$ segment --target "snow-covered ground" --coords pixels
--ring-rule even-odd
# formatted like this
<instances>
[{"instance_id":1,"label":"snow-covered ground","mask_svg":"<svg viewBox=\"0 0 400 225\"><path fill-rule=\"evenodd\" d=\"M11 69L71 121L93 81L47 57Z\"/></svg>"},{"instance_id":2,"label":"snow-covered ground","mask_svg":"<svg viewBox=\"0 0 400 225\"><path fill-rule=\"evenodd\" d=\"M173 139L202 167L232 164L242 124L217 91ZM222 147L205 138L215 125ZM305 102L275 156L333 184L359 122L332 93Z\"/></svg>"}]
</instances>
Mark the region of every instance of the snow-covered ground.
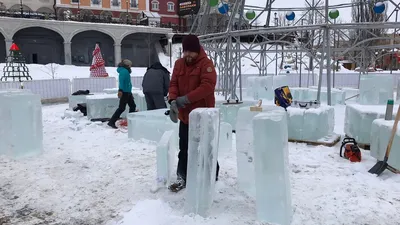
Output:
<instances>
[{"instance_id":1,"label":"snow-covered ground","mask_svg":"<svg viewBox=\"0 0 400 225\"><path fill-rule=\"evenodd\" d=\"M107 128L105 124L91 123L84 118L72 119L61 119L68 104L43 106L44 136L44 153L37 157L16 161L0 156L0 224L24 225L43 224L60 224L99 225L103 224L144 225L165 225L169 224L182 225L190 224L197 225L225 225L262 224L255 221L255 202L239 191L236 182L236 151L220 154L219 159L221 167L220 179L217 183L215 198L211 214L207 219L183 214L185 191L175 194L165 190L155 194L150 193L149 189L153 183L156 172L155 145L149 143L128 141L127 134ZM381 177L375 177L366 171L375 164L368 151L363 151L363 162L353 163L339 157L339 145L330 148L319 146L315 147L290 143L289 148L291 185L294 215L292 225L363 224L393 225L400 224L400 177L386 171ZM343 133L344 117L344 106L336 106L336 132Z\"/></svg>"}]
</instances>

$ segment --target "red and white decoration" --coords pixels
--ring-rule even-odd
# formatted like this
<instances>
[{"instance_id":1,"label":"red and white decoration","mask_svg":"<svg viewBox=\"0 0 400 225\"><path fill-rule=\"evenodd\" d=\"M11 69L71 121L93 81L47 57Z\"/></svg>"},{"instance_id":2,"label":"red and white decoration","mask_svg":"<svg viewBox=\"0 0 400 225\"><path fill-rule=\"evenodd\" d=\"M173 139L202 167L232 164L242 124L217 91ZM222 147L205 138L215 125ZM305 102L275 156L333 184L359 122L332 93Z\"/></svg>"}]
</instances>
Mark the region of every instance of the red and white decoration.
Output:
<instances>
[{"instance_id":1,"label":"red and white decoration","mask_svg":"<svg viewBox=\"0 0 400 225\"><path fill-rule=\"evenodd\" d=\"M90 68L90 77L108 77L108 73L106 72L105 65L105 61L103 60L100 48L98 44L96 44L95 48L92 54L93 55L93 59L92 64Z\"/></svg>"}]
</instances>

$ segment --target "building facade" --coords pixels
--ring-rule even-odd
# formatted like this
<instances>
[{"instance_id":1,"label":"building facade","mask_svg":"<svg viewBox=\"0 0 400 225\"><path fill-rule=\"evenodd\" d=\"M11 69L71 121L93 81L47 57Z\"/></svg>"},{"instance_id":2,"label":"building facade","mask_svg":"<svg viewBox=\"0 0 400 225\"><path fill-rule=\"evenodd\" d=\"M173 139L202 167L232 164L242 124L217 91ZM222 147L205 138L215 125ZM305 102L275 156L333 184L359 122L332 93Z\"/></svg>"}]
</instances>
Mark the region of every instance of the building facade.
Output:
<instances>
[{"instance_id":1,"label":"building facade","mask_svg":"<svg viewBox=\"0 0 400 225\"><path fill-rule=\"evenodd\" d=\"M147 0L149 5L149 9L151 12L155 12L159 14L161 18L161 23L164 24L172 24L179 25L179 19L180 19L177 13L178 5L178 1L176 0Z\"/></svg>"}]
</instances>

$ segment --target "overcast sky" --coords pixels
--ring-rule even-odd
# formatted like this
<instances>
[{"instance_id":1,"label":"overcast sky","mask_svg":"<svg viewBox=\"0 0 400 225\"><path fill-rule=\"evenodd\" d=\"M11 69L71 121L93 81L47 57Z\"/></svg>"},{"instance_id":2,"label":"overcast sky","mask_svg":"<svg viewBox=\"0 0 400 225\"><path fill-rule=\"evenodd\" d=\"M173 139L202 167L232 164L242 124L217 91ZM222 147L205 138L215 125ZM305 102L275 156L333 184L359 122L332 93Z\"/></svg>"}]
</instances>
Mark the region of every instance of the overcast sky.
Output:
<instances>
[{"instance_id":1,"label":"overcast sky","mask_svg":"<svg viewBox=\"0 0 400 225\"><path fill-rule=\"evenodd\" d=\"M305 7L306 5L306 1L304 0L274 0L276 1L272 4L272 8L287 8L289 12L291 7ZM349 7L350 8L345 8L339 9L340 14L339 18L340 18L342 22L351 22L351 8ZM245 5L258 6L265 7L266 3L266 0L246 0L246 1ZM329 0L329 5L335 5L347 3L351 3L351 0ZM388 16L392 12L395 7L390 3L387 4L389 4L388 11ZM259 22L263 21L262 24L264 24L266 19L266 13L263 13L262 17L261 15ZM296 18L300 18L301 13L303 12L295 12L296 14ZM395 16L393 15L390 19L390 21L395 21ZM393 0L399 4L400 0ZM311 5L312 1L313 0L308 0ZM399 22L400 20L400 14L398 20ZM315 0L316 3L319 0Z\"/></svg>"}]
</instances>

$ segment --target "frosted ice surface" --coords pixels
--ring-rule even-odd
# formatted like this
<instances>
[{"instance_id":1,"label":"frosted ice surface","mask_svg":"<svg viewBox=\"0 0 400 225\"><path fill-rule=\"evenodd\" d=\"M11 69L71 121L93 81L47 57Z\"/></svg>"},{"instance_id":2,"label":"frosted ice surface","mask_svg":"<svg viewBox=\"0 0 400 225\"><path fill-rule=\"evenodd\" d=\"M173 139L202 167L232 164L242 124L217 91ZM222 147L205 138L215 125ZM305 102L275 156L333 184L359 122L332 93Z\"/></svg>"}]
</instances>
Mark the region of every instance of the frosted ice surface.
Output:
<instances>
[{"instance_id":1,"label":"frosted ice surface","mask_svg":"<svg viewBox=\"0 0 400 225\"><path fill-rule=\"evenodd\" d=\"M371 128L371 137L370 152L371 156L379 160L383 160L385 155L386 149L389 142L390 137L392 129L394 124L394 120L387 121L383 119L377 119L372 122ZM388 161L389 165L397 169L400 169L400 147L399 149L400 143L400 128L398 128L395 136L393 142L391 150Z\"/></svg>"},{"instance_id":2,"label":"frosted ice surface","mask_svg":"<svg viewBox=\"0 0 400 225\"><path fill-rule=\"evenodd\" d=\"M221 121L229 123L234 131L236 129L236 125L237 113L239 109L240 108L246 106L255 105L256 103L256 101L243 101L242 103L238 104L220 104L219 106L221 115L220 119Z\"/></svg>"},{"instance_id":3,"label":"frosted ice surface","mask_svg":"<svg viewBox=\"0 0 400 225\"><path fill-rule=\"evenodd\" d=\"M119 99L117 95L113 94L97 94L95 95L91 95L86 97L87 115L87 119L111 118L112 116L115 112L118 107L119 103ZM127 104L125 112L121 115L122 118L126 118L127 113L129 112L129 107Z\"/></svg>"},{"instance_id":4,"label":"frosted ice surface","mask_svg":"<svg viewBox=\"0 0 400 225\"><path fill-rule=\"evenodd\" d=\"M247 95L255 100L261 99L265 99L272 100L274 96L274 93L272 88L273 86L273 76L255 76L253 77L249 77L247 78L248 84L248 89Z\"/></svg>"},{"instance_id":5,"label":"frosted ice surface","mask_svg":"<svg viewBox=\"0 0 400 225\"><path fill-rule=\"evenodd\" d=\"M284 86L289 86L290 88L290 77L286 75L280 75L276 76L273 76L273 90L275 90L277 88Z\"/></svg>"},{"instance_id":6,"label":"frosted ice surface","mask_svg":"<svg viewBox=\"0 0 400 225\"><path fill-rule=\"evenodd\" d=\"M199 108L192 111L189 115L189 138L188 161L185 209L186 213L194 213L204 217L206 217L211 207L213 200L215 188L216 170L218 154L218 146L220 118L219 109L215 108Z\"/></svg>"},{"instance_id":7,"label":"frosted ice surface","mask_svg":"<svg viewBox=\"0 0 400 225\"><path fill-rule=\"evenodd\" d=\"M175 130L169 130L164 133L159 142L157 146L156 152L157 170L157 180L161 182L165 186L171 182L171 178L174 172L173 169L176 149L178 149L177 140L178 138Z\"/></svg>"},{"instance_id":8,"label":"frosted ice surface","mask_svg":"<svg viewBox=\"0 0 400 225\"><path fill-rule=\"evenodd\" d=\"M312 101L317 100L317 94L318 92L317 87L313 86L309 88L290 88L291 93L293 98L293 100L302 101ZM332 88L331 93L331 97L332 105L340 104L344 104L345 100L346 94L343 90L335 89L337 88ZM326 87L322 87L321 90L320 102L327 102L327 91Z\"/></svg>"},{"instance_id":9,"label":"frosted ice surface","mask_svg":"<svg viewBox=\"0 0 400 225\"><path fill-rule=\"evenodd\" d=\"M393 99L394 87L393 81L394 79L392 75L386 75L380 74L378 75L362 75L360 79L360 90L359 103L363 105L371 105L386 104L388 99Z\"/></svg>"},{"instance_id":10,"label":"frosted ice surface","mask_svg":"<svg viewBox=\"0 0 400 225\"><path fill-rule=\"evenodd\" d=\"M359 89L353 88L341 88L341 90L345 92L345 99L347 99L351 97L352 97L354 98L347 100L350 101L354 101L358 99L358 97L353 97L359 94Z\"/></svg>"},{"instance_id":11,"label":"frosted ice surface","mask_svg":"<svg viewBox=\"0 0 400 225\"><path fill-rule=\"evenodd\" d=\"M250 122L256 115L261 112L255 111L250 111L250 107L241 107L238 111L238 119L236 125L236 138L237 160L237 177L239 189L247 194L248 196L255 197L254 169L253 148L253 128ZM283 111L283 109L276 106L271 105L269 106L262 106L264 112L278 109Z\"/></svg>"},{"instance_id":12,"label":"frosted ice surface","mask_svg":"<svg viewBox=\"0 0 400 225\"><path fill-rule=\"evenodd\" d=\"M344 130L345 134L353 138L358 142L362 144L371 144L371 130L372 122L376 119L380 118L384 118L386 110L386 105L370 105L350 104L346 105ZM397 111L397 105L395 105L393 111L393 115L396 115Z\"/></svg>"},{"instance_id":13,"label":"frosted ice surface","mask_svg":"<svg viewBox=\"0 0 400 225\"><path fill-rule=\"evenodd\" d=\"M0 117L2 121L0 128L0 153L15 158L19 158L41 154L43 147L43 139L42 112L41 99L39 95L34 94L27 90L11 90L9 91L0 91Z\"/></svg>"},{"instance_id":14,"label":"frosted ice surface","mask_svg":"<svg viewBox=\"0 0 400 225\"><path fill-rule=\"evenodd\" d=\"M161 138L164 133L169 130L173 130L177 131L179 127L179 123L173 123L170 119L170 117L164 114L168 109L156 109L158 110L142 111L133 113L129 113L127 117L128 121L128 137L135 140L146 139L146 140L158 142Z\"/></svg>"},{"instance_id":15,"label":"frosted ice surface","mask_svg":"<svg viewBox=\"0 0 400 225\"><path fill-rule=\"evenodd\" d=\"M69 108L72 109L77 106L77 104L87 103L86 102L86 97L89 96L93 96L91 95L71 95L67 98L69 98Z\"/></svg>"},{"instance_id":16,"label":"frosted ice surface","mask_svg":"<svg viewBox=\"0 0 400 225\"><path fill-rule=\"evenodd\" d=\"M306 101L317 100L315 99L310 99L308 92L309 92L309 88L305 88L295 87L296 88L290 87L290 89L292 96L293 100L302 101Z\"/></svg>"},{"instance_id":17,"label":"frosted ice surface","mask_svg":"<svg viewBox=\"0 0 400 225\"><path fill-rule=\"evenodd\" d=\"M286 112L277 110L259 114L252 120L253 132L255 171L256 200L257 216L259 221L283 225L290 225L292 218L292 207L289 175L288 144L288 128Z\"/></svg>"},{"instance_id":18,"label":"frosted ice surface","mask_svg":"<svg viewBox=\"0 0 400 225\"><path fill-rule=\"evenodd\" d=\"M119 89L120 88L107 88L102 90L104 91L103 92L107 94L117 94Z\"/></svg>"},{"instance_id":19,"label":"frosted ice surface","mask_svg":"<svg viewBox=\"0 0 400 225\"><path fill-rule=\"evenodd\" d=\"M140 111L145 111L147 110L147 106L144 95L142 91L133 91L133 95L137 109Z\"/></svg>"},{"instance_id":20,"label":"frosted ice surface","mask_svg":"<svg viewBox=\"0 0 400 225\"><path fill-rule=\"evenodd\" d=\"M330 106L323 105L318 108L303 109L301 108L288 108L288 129L289 139L299 140L316 141L333 133L335 123L334 114L334 108Z\"/></svg>"},{"instance_id":21,"label":"frosted ice surface","mask_svg":"<svg viewBox=\"0 0 400 225\"><path fill-rule=\"evenodd\" d=\"M219 134L220 134L219 142L219 146L218 151L221 152L230 152L232 149L232 126L228 123L224 122L220 122L220 130Z\"/></svg>"}]
</instances>

